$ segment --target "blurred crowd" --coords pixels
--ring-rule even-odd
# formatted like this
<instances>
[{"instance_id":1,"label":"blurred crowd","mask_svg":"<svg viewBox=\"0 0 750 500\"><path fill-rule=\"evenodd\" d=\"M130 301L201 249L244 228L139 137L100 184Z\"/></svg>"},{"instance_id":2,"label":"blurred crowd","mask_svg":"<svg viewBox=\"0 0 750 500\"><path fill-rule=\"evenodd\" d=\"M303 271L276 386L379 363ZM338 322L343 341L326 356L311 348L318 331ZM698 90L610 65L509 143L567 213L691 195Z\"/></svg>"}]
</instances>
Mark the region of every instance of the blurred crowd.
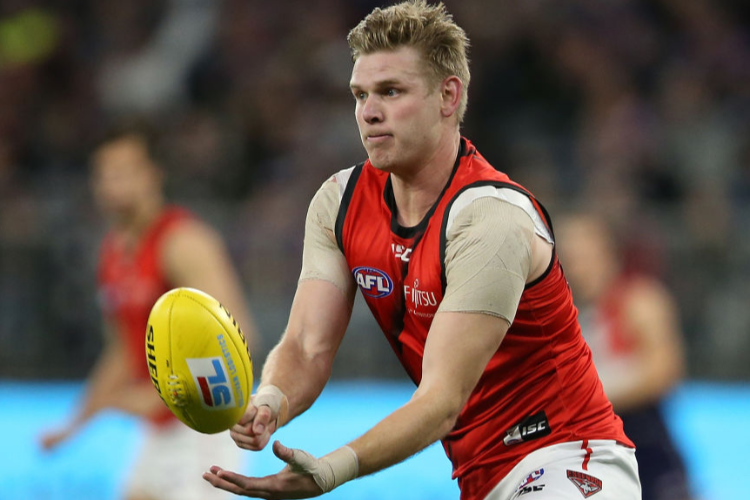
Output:
<instances>
[{"instance_id":1,"label":"blurred crowd","mask_svg":"<svg viewBox=\"0 0 750 500\"><path fill-rule=\"evenodd\" d=\"M388 4L371 0L264 1L250 0L0 0L0 377L70 377L84 374L98 349L98 316L93 285L97 245L103 229L88 193L88 155L98 132L118 117L136 114L146 117L160 130L159 153L168 173L170 198L193 209L226 234L264 336L278 335L299 271L303 223L308 200L328 175L366 158L358 136L348 84L351 65L345 34L373 7ZM608 215L627 244L630 265L659 275L675 293L681 305L691 376L723 379L750 378L750 368L743 353L750 352L750 148L750 5L744 0L445 0L446 5L472 40L469 107L463 131L493 164L533 191L553 214L582 206ZM361 355L351 366L341 366L339 374L376 375L361 372ZM377 331L357 341L384 344Z\"/></svg>"}]
</instances>

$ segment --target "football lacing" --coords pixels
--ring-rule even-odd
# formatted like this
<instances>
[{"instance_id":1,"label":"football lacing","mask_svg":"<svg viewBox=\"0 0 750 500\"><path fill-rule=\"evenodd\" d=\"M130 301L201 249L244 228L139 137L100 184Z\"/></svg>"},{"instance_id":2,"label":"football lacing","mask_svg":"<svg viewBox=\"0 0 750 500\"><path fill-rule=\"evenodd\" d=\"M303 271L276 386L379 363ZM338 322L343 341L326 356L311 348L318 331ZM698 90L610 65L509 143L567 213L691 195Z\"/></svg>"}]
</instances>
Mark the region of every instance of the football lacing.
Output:
<instances>
[{"instance_id":1,"label":"football lacing","mask_svg":"<svg viewBox=\"0 0 750 500\"><path fill-rule=\"evenodd\" d=\"M187 405L187 394L182 381L177 375L172 374L168 376L167 385L167 391L172 402L175 406L179 406L181 407Z\"/></svg>"}]
</instances>

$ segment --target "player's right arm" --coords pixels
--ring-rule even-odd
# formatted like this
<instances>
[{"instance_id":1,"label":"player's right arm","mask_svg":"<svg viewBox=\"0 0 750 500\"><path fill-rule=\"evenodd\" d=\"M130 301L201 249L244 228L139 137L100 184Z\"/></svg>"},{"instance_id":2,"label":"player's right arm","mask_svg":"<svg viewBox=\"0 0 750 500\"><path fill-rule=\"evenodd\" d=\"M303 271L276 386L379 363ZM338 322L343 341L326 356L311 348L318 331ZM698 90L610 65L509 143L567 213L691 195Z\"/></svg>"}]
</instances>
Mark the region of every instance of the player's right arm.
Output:
<instances>
[{"instance_id":1,"label":"player's right arm","mask_svg":"<svg viewBox=\"0 0 750 500\"><path fill-rule=\"evenodd\" d=\"M245 415L230 433L239 447L258 451L267 445L272 432L309 408L321 393L330 376L334 358L345 333L351 314L356 288L343 255L336 244L333 230L339 205L339 186L333 178L324 183L311 202L306 219L302 271L291 309L287 328L280 341L270 352L263 369L259 388Z\"/></svg>"}]
</instances>

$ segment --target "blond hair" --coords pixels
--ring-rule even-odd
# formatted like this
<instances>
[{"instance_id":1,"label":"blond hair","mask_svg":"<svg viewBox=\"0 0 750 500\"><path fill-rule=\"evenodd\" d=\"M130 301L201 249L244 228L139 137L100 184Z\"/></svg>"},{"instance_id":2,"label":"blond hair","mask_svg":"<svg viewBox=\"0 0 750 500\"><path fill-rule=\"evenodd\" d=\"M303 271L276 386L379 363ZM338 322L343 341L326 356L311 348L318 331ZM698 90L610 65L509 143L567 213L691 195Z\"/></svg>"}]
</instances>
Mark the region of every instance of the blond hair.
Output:
<instances>
[{"instance_id":1,"label":"blond hair","mask_svg":"<svg viewBox=\"0 0 750 500\"><path fill-rule=\"evenodd\" d=\"M431 6L424 0L410 0L384 9L376 8L351 30L347 38L351 51L353 62L361 56L380 51L392 51L404 46L413 47L420 51L426 64L429 81L435 85L450 76L457 76L463 84L463 91L458 110L459 123L462 122L466 110L470 75L468 64L468 54L469 40L464 30L456 24L442 2Z\"/></svg>"}]
</instances>

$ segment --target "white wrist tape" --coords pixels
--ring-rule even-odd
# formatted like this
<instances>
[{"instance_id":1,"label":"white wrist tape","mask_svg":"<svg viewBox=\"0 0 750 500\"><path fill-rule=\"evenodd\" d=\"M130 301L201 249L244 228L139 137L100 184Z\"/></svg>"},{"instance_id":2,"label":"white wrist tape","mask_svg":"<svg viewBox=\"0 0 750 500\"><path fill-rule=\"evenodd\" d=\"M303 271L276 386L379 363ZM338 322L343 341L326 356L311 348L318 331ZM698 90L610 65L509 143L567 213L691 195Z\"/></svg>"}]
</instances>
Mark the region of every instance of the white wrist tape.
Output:
<instances>
[{"instance_id":1,"label":"white wrist tape","mask_svg":"<svg viewBox=\"0 0 750 500\"><path fill-rule=\"evenodd\" d=\"M278 387L269 384L260 387L252 399L252 404L257 407L265 405L269 407L274 415L276 415L279 428L286 422L286 415L282 415L282 413L286 413L288 409L288 402L287 398L284 394Z\"/></svg>"},{"instance_id":2,"label":"white wrist tape","mask_svg":"<svg viewBox=\"0 0 750 500\"><path fill-rule=\"evenodd\" d=\"M348 446L344 446L318 459L304 450L294 449L294 458L291 464L293 470L310 474L322 491L326 493L358 476L359 468L358 458L353 449Z\"/></svg>"}]
</instances>

